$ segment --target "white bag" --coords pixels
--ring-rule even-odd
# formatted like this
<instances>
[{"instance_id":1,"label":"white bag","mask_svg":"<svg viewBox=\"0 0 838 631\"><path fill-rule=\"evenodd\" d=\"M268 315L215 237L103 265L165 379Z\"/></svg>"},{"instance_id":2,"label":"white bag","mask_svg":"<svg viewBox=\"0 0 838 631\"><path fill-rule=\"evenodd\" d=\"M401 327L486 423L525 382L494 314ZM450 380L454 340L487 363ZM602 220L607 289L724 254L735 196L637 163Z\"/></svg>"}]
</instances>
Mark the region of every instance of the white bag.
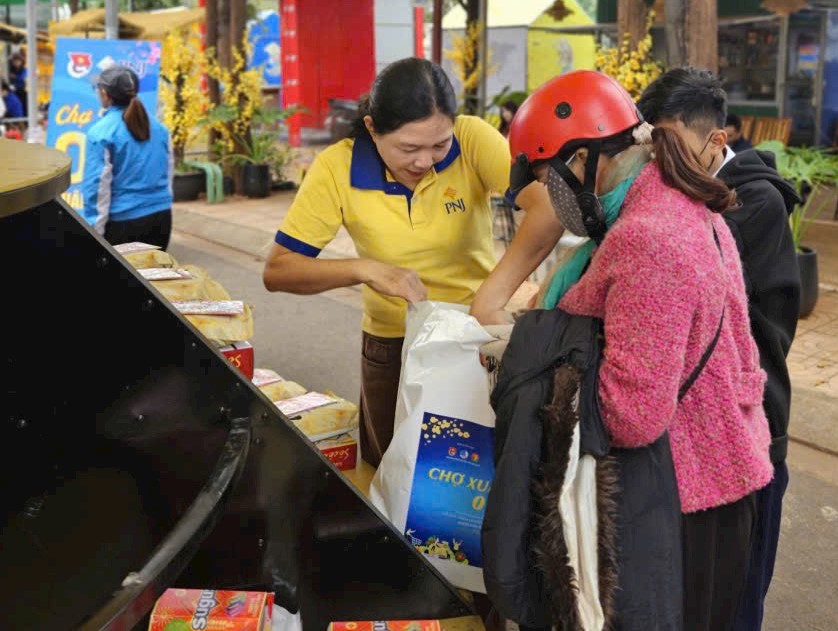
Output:
<instances>
[{"instance_id":1,"label":"white bag","mask_svg":"<svg viewBox=\"0 0 838 631\"><path fill-rule=\"evenodd\" d=\"M494 414L490 404L489 378L479 359L479 348L494 339L467 311L467 307L447 303L423 302L410 308L407 316L402 368L392 441L372 481L370 495L372 502L451 583L460 588L485 593L482 571L481 528L487 498L494 472L493 452Z\"/></svg>"}]
</instances>

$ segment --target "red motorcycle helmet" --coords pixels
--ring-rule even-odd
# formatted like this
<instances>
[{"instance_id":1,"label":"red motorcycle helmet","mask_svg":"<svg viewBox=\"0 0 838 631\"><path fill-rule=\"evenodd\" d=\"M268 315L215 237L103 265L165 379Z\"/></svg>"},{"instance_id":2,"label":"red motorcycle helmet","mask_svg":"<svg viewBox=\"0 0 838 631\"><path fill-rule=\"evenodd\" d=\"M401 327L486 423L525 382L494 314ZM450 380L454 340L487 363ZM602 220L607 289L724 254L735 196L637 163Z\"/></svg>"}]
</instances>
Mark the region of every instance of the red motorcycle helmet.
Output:
<instances>
[{"instance_id":1,"label":"red motorcycle helmet","mask_svg":"<svg viewBox=\"0 0 838 631\"><path fill-rule=\"evenodd\" d=\"M627 91L612 78L600 72L588 70L579 70L555 77L538 88L522 104L512 121L509 133L509 142L513 162L510 175L510 190L514 195L535 179L533 166L541 162L548 162L567 184L582 210L587 233L598 240L604 234L605 226L598 200L594 194L597 165L600 151L609 152L607 140L620 136L644 121ZM589 149L584 182L580 182L564 162L577 148L585 146ZM624 144L616 143L618 150L625 148Z\"/></svg>"},{"instance_id":2,"label":"red motorcycle helmet","mask_svg":"<svg viewBox=\"0 0 838 631\"><path fill-rule=\"evenodd\" d=\"M524 101L512 121L509 136L510 149L513 156L524 153L531 163L553 157L571 142L589 139L606 139L641 123L643 119L627 91L608 75L593 70L579 70L555 77L541 86Z\"/></svg>"}]
</instances>

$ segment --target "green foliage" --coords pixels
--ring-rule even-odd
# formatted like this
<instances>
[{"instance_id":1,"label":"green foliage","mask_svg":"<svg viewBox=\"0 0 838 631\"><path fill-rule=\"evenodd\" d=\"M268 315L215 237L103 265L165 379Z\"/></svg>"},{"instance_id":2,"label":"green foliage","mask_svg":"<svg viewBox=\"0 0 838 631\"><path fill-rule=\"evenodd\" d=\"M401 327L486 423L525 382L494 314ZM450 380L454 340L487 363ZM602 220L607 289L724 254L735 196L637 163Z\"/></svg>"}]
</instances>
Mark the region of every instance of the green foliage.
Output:
<instances>
[{"instance_id":1,"label":"green foliage","mask_svg":"<svg viewBox=\"0 0 838 631\"><path fill-rule=\"evenodd\" d=\"M274 172L279 172L284 165L289 161L292 153L289 147L280 140L280 125L289 117L297 113L304 112L305 108L298 106L290 108L274 109L257 109L252 116L250 133L245 136L235 133L235 138L237 143L243 150L237 153L226 154L224 159L239 165L248 163L253 164L266 164L271 166ZM222 104L213 109L208 115L206 120L207 124L224 123L234 119L236 115L235 108Z\"/></svg>"},{"instance_id":2,"label":"green foliage","mask_svg":"<svg viewBox=\"0 0 838 631\"><path fill-rule=\"evenodd\" d=\"M778 141L765 141L755 148L772 152L777 158L777 169L783 177L793 183L801 197L805 197L805 203L796 205L790 216L790 225L795 246L799 250L805 236L813 221L817 219L826 207L834 203L834 196L823 194L828 187L834 187L838 179L838 153L826 148L808 147L789 147Z\"/></svg>"}]
</instances>

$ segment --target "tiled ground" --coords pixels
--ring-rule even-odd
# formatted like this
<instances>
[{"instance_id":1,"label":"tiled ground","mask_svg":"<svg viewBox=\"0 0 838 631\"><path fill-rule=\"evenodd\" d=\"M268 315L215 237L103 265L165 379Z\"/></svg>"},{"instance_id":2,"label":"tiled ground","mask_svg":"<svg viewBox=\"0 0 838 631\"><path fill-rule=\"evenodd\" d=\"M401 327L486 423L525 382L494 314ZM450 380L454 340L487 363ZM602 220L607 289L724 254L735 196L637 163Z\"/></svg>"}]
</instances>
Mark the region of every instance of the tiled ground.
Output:
<instances>
[{"instance_id":1,"label":"tiled ground","mask_svg":"<svg viewBox=\"0 0 838 631\"><path fill-rule=\"evenodd\" d=\"M808 388L838 397L838 291L825 291L822 287L818 301L813 313L808 317L799 321L797 334L789 355L789 366L794 387Z\"/></svg>"}]
</instances>

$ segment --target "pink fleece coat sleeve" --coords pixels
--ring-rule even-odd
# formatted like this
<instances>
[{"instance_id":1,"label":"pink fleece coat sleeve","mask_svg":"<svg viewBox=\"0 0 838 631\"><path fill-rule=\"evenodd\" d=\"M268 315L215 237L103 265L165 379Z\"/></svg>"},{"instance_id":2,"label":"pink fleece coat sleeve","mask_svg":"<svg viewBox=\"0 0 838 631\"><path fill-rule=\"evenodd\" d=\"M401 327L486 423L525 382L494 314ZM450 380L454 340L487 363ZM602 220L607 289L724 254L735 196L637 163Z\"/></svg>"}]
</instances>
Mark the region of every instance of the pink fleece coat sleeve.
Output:
<instances>
[{"instance_id":1,"label":"pink fleece coat sleeve","mask_svg":"<svg viewBox=\"0 0 838 631\"><path fill-rule=\"evenodd\" d=\"M671 247L660 247L667 237L650 225L643 230L629 229L618 224L596 253L597 261L567 297L572 301L579 299L582 303L604 305L604 313L595 314L604 320L606 342L600 373L600 395L604 421L616 447L635 447L651 444L674 422L678 393L684 371L688 338L696 308L695 279L688 276L686 267ZM599 296L585 296L586 292L602 292Z\"/></svg>"}]
</instances>

